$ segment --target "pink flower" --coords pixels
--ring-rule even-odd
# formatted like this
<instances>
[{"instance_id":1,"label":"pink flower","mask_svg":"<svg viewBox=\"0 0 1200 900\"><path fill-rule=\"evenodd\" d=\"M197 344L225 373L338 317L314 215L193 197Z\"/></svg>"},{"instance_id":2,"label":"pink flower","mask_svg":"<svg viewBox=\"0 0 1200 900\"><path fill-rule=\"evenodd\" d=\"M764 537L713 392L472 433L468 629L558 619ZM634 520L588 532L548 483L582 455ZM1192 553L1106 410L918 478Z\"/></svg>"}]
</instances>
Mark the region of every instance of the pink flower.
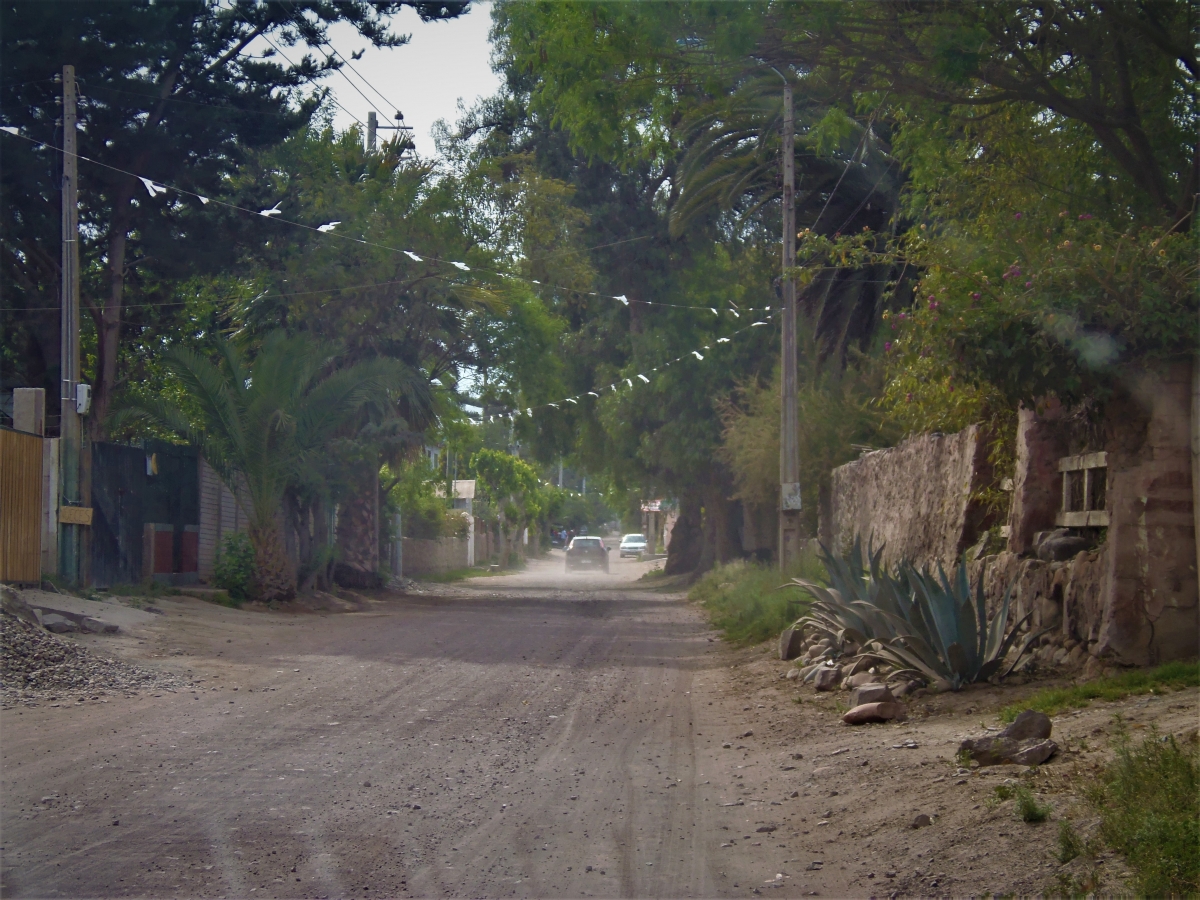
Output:
<instances>
[{"instance_id":1,"label":"pink flower","mask_svg":"<svg viewBox=\"0 0 1200 900\"><path fill-rule=\"evenodd\" d=\"M1016 212L1013 217L1016 221L1022 219L1023 215L1021 212Z\"/></svg>"},{"instance_id":2,"label":"pink flower","mask_svg":"<svg viewBox=\"0 0 1200 900\"><path fill-rule=\"evenodd\" d=\"M930 296L929 301L929 309L933 310L938 308L940 304L933 296Z\"/></svg>"},{"instance_id":3,"label":"pink flower","mask_svg":"<svg viewBox=\"0 0 1200 900\"><path fill-rule=\"evenodd\" d=\"M902 311L898 314L898 318L904 321L907 317L906 313Z\"/></svg>"},{"instance_id":4,"label":"pink flower","mask_svg":"<svg viewBox=\"0 0 1200 900\"><path fill-rule=\"evenodd\" d=\"M885 352L890 352L892 346L892 342L888 341L889 342L885 342L884 347Z\"/></svg>"},{"instance_id":5,"label":"pink flower","mask_svg":"<svg viewBox=\"0 0 1200 900\"><path fill-rule=\"evenodd\" d=\"M906 394L906 402L912 402L913 398L913 394L910 392Z\"/></svg>"},{"instance_id":6,"label":"pink flower","mask_svg":"<svg viewBox=\"0 0 1200 900\"><path fill-rule=\"evenodd\" d=\"M1085 213L1078 216L1078 220L1089 220L1093 218L1092 214L1089 213Z\"/></svg>"},{"instance_id":7,"label":"pink flower","mask_svg":"<svg viewBox=\"0 0 1200 900\"><path fill-rule=\"evenodd\" d=\"M1033 283L1032 280L1025 282L1025 287L1027 288L1031 287Z\"/></svg>"},{"instance_id":8,"label":"pink flower","mask_svg":"<svg viewBox=\"0 0 1200 900\"><path fill-rule=\"evenodd\" d=\"M973 300L977 300L981 299L981 294L978 292L974 292L971 296Z\"/></svg>"}]
</instances>

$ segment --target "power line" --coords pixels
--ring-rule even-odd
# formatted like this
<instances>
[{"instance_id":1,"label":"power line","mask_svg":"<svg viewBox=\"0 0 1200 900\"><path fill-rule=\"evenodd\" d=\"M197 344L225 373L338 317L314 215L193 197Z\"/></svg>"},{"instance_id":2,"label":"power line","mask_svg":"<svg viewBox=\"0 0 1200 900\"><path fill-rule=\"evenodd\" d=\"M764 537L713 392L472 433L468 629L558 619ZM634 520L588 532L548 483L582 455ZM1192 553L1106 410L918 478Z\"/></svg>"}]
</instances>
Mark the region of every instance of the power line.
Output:
<instances>
[{"instance_id":1,"label":"power line","mask_svg":"<svg viewBox=\"0 0 1200 900\"><path fill-rule=\"evenodd\" d=\"M294 68L296 68L296 64L290 60L276 44L264 33L261 37L282 56L285 61ZM359 125L364 125L364 123L342 105L332 94L327 94L336 106L337 106Z\"/></svg>"},{"instance_id":2,"label":"power line","mask_svg":"<svg viewBox=\"0 0 1200 900\"><path fill-rule=\"evenodd\" d=\"M320 46L327 47L337 57L371 90L388 106L399 112L399 106L393 103L378 90L373 84L354 68L350 61L340 54L327 38L322 41ZM302 13L291 4L286 3L293 11L294 16L298 19L303 19ZM376 108L376 112L383 112ZM348 76L344 76L349 81Z\"/></svg>"}]
</instances>

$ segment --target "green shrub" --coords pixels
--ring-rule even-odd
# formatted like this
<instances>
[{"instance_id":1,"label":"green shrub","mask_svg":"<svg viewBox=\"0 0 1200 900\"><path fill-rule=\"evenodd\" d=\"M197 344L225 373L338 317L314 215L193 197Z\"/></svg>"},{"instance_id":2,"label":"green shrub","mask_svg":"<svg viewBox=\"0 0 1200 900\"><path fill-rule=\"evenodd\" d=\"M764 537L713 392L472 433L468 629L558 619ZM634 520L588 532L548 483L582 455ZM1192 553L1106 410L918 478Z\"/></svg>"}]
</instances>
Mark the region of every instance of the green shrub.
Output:
<instances>
[{"instance_id":1,"label":"green shrub","mask_svg":"<svg viewBox=\"0 0 1200 900\"><path fill-rule=\"evenodd\" d=\"M214 585L225 590L234 601L243 601L250 598L255 572L255 553L247 535L241 532L236 532L224 538L214 564Z\"/></svg>"},{"instance_id":2,"label":"green shrub","mask_svg":"<svg viewBox=\"0 0 1200 900\"><path fill-rule=\"evenodd\" d=\"M1101 834L1107 843L1125 856L1136 877L1138 893L1147 896L1195 896L1200 893L1200 752L1195 745L1181 747L1173 737L1163 740L1154 732L1133 748L1125 739L1118 745L1116 755L1087 794L1101 816Z\"/></svg>"},{"instance_id":3,"label":"green shrub","mask_svg":"<svg viewBox=\"0 0 1200 900\"><path fill-rule=\"evenodd\" d=\"M739 644L754 644L776 637L806 611L809 602L792 591L778 589L792 578L799 577L815 580L825 579L824 569L814 555L803 557L793 570L784 573L770 565L740 561L717 567L705 574L689 591L689 599L698 602L708 613L712 624L723 631L726 639Z\"/></svg>"}]
</instances>

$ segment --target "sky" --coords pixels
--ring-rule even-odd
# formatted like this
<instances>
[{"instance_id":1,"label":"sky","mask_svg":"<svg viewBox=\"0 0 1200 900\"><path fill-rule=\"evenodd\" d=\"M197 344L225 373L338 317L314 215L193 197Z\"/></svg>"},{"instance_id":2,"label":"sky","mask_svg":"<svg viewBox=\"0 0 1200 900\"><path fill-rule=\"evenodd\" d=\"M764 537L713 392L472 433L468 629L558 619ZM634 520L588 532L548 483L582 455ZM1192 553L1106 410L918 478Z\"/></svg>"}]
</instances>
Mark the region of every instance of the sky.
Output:
<instances>
[{"instance_id":1,"label":"sky","mask_svg":"<svg viewBox=\"0 0 1200 900\"><path fill-rule=\"evenodd\" d=\"M488 34L491 25L490 4L476 2L465 15L450 21L422 22L414 10L406 7L393 20L393 31L411 35L410 43L395 49L376 49L345 22L330 28L330 42L344 59L365 48L364 56L343 69L346 74L333 73L322 81L346 111L336 110L334 125L340 130L354 124L354 117L365 123L368 111L375 107L381 125L392 125L397 106L411 127L418 155L431 156L435 151L430 131L435 121L442 119L455 123L459 99L469 108L478 98L493 95L500 86L500 78L491 70ZM381 141L391 136L392 132L379 132ZM379 97L363 80L380 93Z\"/></svg>"}]
</instances>

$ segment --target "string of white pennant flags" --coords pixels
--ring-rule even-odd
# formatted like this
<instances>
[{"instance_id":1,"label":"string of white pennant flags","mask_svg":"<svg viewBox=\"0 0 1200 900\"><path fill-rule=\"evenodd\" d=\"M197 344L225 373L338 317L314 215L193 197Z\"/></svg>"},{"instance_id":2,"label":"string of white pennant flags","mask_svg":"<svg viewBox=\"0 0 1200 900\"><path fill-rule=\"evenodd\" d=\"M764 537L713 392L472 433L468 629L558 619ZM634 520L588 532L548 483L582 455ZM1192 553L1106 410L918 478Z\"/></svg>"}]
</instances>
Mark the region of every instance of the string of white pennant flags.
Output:
<instances>
[{"instance_id":1,"label":"string of white pennant flags","mask_svg":"<svg viewBox=\"0 0 1200 900\"><path fill-rule=\"evenodd\" d=\"M423 256L412 250L393 247L335 232L342 222L338 219L315 226L284 218L280 207L282 198L269 208L255 210L205 196L193 191L166 184L76 153L77 159L138 179L152 199L171 192L194 198L204 206L215 204L224 208L250 215L257 215L276 222L316 233L323 236L404 255L416 263L432 262L449 265L462 272L479 272L573 294L616 301L628 308L632 304L706 312L719 317L724 311L737 319L756 313L771 313L773 306L741 307L728 300L729 308L722 310L717 307L670 303L629 298L626 294L613 295L598 291L583 290L545 282L486 267L472 267L463 262L429 255ZM62 149L20 134L18 130L6 125L0 131L30 143L61 153ZM374 283L366 285L354 285L328 289L327 294L378 286ZM302 292L310 294L323 291Z\"/></svg>"},{"instance_id":2,"label":"string of white pennant flags","mask_svg":"<svg viewBox=\"0 0 1200 900\"><path fill-rule=\"evenodd\" d=\"M481 417L481 422L488 423L500 420L514 422L519 418L532 418L534 411L550 408L558 410L570 405L578 405L585 397L600 398L602 394L596 391L587 391L582 393L556 401L519 408L510 412L494 413ZM699 362L707 358L705 354L714 349L710 343L647 370L651 374L694 358ZM631 377L621 377L607 388L614 393L636 387L635 378L642 384L650 384L651 378L646 374L638 373ZM754 322L733 332L729 335L716 338L713 343L718 344L730 343L734 337L755 328L767 326L773 316Z\"/></svg>"}]
</instances>

